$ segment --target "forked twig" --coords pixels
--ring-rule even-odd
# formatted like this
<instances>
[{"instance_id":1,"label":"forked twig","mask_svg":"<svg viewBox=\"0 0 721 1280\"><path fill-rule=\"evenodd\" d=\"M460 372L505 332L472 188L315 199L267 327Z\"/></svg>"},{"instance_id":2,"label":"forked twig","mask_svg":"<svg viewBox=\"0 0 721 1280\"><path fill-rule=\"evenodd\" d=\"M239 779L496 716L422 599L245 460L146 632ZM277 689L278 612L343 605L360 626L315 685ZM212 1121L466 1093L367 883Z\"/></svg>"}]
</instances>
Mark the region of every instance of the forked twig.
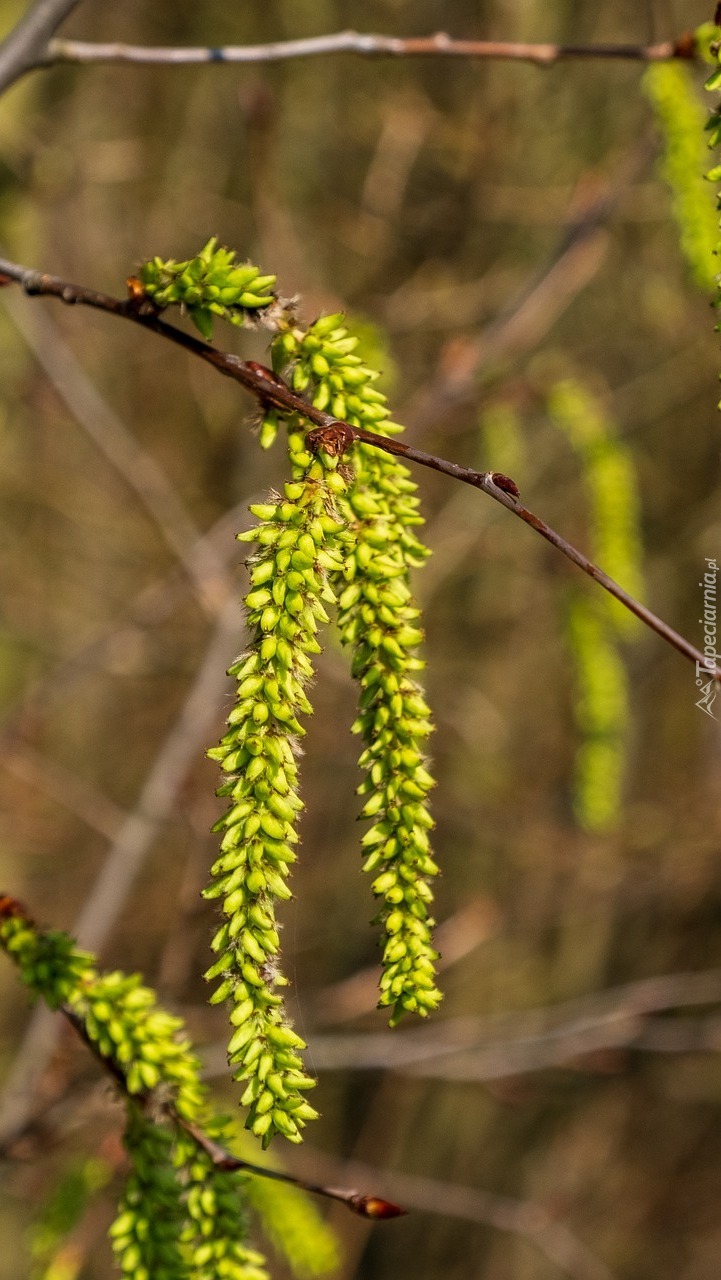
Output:
<instances>
[{"instance_id":1,"label":"forked twig","mask_svg":"<svg viewBox=\"0 0 721 1280\"><path fill-rule=\"evenodd\" d=\"M517 487L511 479L496 472L480 472L392 439L350 425L315 407L291 389L270 370L253 361L245 361L231 353L216 349L161 319L155 306L150 300L133 296L124 300L39 272L0 257L0 284L14 282L21 284L27 294L56 297L68 305L85 305L132 321L162 336L202 359L249 390L263 404L298 413L321 430L317 433L309 432L309 438L316 436L316 443L326 445L332 440L337 451L342 451L355 441L371 445L391 454L442 473L482 491L505 507L549 542L652 630L698 667L711 679L721 682L721 670L710 662L701 651L628 593L585 555L521 503Z\"/></svg>"},{"instance_id":2,"label":"forked twig","mask_svg":"<svg viewBox=\"0 0 721 1280\"><path fill-rule=\"evenodd\" d=\"M398 1205L382 1197L342 1187L327 1186L281 1171L260 1166L236 1156L208 1135L201 1127L181 1116L172 1102L162 1101L153 1090L143 1094L131 1093L123 1066L116 1060L105 1055L89 1034L83 1016L69 1004L61 1004L59 1010L95 1058L112 1079L126 1099L152 1112L160 1109L171 1123L186 1132L209 1157L216 1169L223 1172L241 1172L285 1182L308 1192L341 1202L358 1215L373 1220L387 1219L404 1215L407 1211ZM17 918L36 928L35 922L21 903L10 894L0 894L0 919Z\"/></svg>"},{"instance_id":3,"label":"forked twig","mask_svg":"<svg viewBox=\"0 0 721 1280\"><path fill-rule=\"evenodd\" d=\"M185 1120L171 1108L167 1110L171 1119L185 1131L210 1158L214 1166L220 1170L229 1172L238 1171L268 1178L296 1186L305 1191L341 1202L358 1215L370 1219L386 1219L405 1215L407 1210L396 1204L379 1196L361 1193L352 1189L321 1184L278 1170L258 1165L236 1156L207 1135L199 1126Z\"/></svg>"},{"instance_id":4,"label":"forked twig","mask_svg":"<svg viewBox=\"0 0 721 1280\"><path fill-rule=\"evenodd\" d=\"M0 46L0 94L28 71L42 64L43 58L47 52L52 35L77 5L80 0L38 0L23 16Z\"/></svg>"}]
</instances>

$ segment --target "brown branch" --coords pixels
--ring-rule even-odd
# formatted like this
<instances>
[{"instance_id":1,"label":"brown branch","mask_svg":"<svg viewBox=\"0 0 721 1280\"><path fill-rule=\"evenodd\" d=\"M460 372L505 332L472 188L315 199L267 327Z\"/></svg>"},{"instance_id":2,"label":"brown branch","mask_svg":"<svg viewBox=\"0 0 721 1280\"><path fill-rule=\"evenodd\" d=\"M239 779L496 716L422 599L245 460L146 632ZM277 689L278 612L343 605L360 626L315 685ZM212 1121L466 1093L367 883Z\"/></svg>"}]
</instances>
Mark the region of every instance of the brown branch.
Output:
<instances>
[{"instance_id":1,"label":"brown branch","mask_svg":"<svg viewBox=\"0 0 721 1280\"><path fill-rule=\"evenodd\" d=\"M711 679L721 682L721 670L709 662L702 652L628 593L587 557L521 503L514 482L496 472L480 472L415 448L395 439L390 439L337 420L330 414L317 409L269 370L253 361L244 361L233 354L219 350L163 321L151 301L134 297L122 300L0 258L0 283L13 281L21 284L27 294L56 297L68 305L81 304L128 319L164 337L207 362L251 391L263 404L298 413L325 431L339 432L344 441L355 440L439 472L482 491L505 507L532 528Z\"/></svg>"},{"instance_id":2,"label":"brown branch","mask_svg":"<svg viewBox=\"0 0 721 1280\"><path fill-rule=\"evenodd\" d=\"M645 139L626 159L612 181L594 194L578 196L584 192L592 192L597 183L592 174L583 175L572 202L572 210L561 229L559 240L546 262L530 276L494 317L473 336L453 343L441 355L437 372L427 385L412 396L407 412L416 429L435 424L453 410L477 400L479 373L507 358L529 350L552 328L556 321L595 276L608 250L609 240L604 228L630 185L643 171L652 155L655 144Z\"/></svg>"},{"instance_id":3,"label":"brown branch","mask_svg":"<svg viewBox=\"0 0 721 1280\"><path fill-rule=\"evenodd\" d=\"M56 62L116 62L175 66L214 63L258 63L343 53L369 57L404 57L435 56L487 60L515 60L548 67L563 59L608 59L656 62L678 58L693 59L697 51L694 32L685 33L676 40L644 45L631 43L615 44L562 45L555 43L526 43L456 39L443 32L424 37L406 38L348 30L320 36L255 45L211 47L159 47L137 46L117 42L96 43L59 39L49 41L44 55L35 65L49 65Z\"/></svg>"},{"instance_id":4,"label":"brown branch","mask_svg":"<svg viewBox=\"0 0 721 1280\"><path fill-rule=\"evenodd\" d=\"M562 1271L575 1280L612 1280L612 1273L553 1211L534 1201L519 1199L438 1179L428 1178L396 1171L387 1172L354 1160L340 1162L315 1151L311 1152L307 1147L297 1149L294 1160L320 1162L330 1178L337 1175L360 1181L370 1177L391 1196L396 1196L413 1210L489 1226L497 1230L526 1238Z\"/></svg>"},{"instance_id":5,"label":"brown branch","mask_svg":"<svg viewBox=\"0 0 721 1280\"><path fill-rule=\"evenodd\" d=\"M407 1210L390 1201L378 1196L361 1193L353 1189L323 1185L279 1170L257 1165L235 1155L211 1138L198 1126L180 1117L174 1108L165 1108L171 1120L186 1132L209 1157L216 1168L226 1172L240 1171L294 1185L305 1191L341 1202L358 1215L370 1219L384 1219L406 1215Z\"/></svg>"},{"instance_id":6,"label":"brown branch","mask_svg":"<svg viewBox=\"0 0 721 1280\"><path fill-rule=\"evenodd\" d=\"M384 1219L404 1215L407 1211L396 1204L381 1197L346 1188L329 1186L317 1183L277 1170L254 1164L236 1156L209 1136L201 1127L183 1118L171 1102L159 1102L163 1087L142 1094L130 1093L124 1068L119 1061L103 1053L88 1031L81 1013L68 1004L61 1004L59 1010L94 1057L113 1080L126 1100L143 1108L151 1115L159 1110L174 1125L186 1132L209 1157L217 1170L224 1172L242 1172L265 1177L295 1185L306 1191L339 1201L361 1216L372 1219ZM0 897L0 919L19 918L35 930L37 925L24 906L11 895L3 893Z\"/></svg>"},{"instance_id":7,"label":"brown branch","mask_svg":"<svg viewBox=\"0 0 721 1280\"><path fill-rule=\"evenodd\" d=\"M479 1083L518 1077L565 1066L593 1065L598 1055L611 1050L658 1052L720 1051L718 1011L706 1019L675 1017L680 1010L721 1002L721 969L702 971L660 975L550 1006L484 1017L454 1017L430 1027L397 1030L393 1036L374 1032L313 1032L313 1063L317 1072L345 1070L385 1070L418 1077ZM203 1051L205 1079L222 1075L228 1070L225 1046L217 1045ZM673 1017L653 1016L672 1013Z\"/></svg>"}]
</instances>

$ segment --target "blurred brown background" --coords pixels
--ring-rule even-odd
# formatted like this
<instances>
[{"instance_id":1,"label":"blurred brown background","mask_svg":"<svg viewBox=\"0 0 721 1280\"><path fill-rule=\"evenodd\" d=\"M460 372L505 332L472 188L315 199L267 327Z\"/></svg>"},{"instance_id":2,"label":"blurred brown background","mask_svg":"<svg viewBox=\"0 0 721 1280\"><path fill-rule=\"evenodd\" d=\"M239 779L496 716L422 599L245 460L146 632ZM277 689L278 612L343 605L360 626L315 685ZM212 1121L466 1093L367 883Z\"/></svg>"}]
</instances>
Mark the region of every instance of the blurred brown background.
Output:
<instances>
[{"instance_id":1,"label":"blurred brown background","mask_svg":"<svg viewBox=\"0 0 721 1280\"><path fill-rule=\"evenodd\" d=\"M304 769L303 847L283 936L299 1027L309 1036L322 1118L289 1165L312 1175L343 1174L330 1157L435 1180L444 1187L370 1182L419 1202L408 1219L372 1230L341 1212L333 1216L346 1252L342 1280L610 1280L718 1280L721 1245L721 886L718 722L698 712L693 668L649 632L627 648L633 721L622 821L610 836L587 836L574 823L570 787L577 736L561 605L576 570L484 496L431 473L419 475L433 556L417 585L427 611L427 683L438 726L433 743L445 1000L433 1026L435 1057L410 1025L391 1035L374 1006L370 885L359 874L353 691L333 639L320 660ZM717 375L721 357L707 300L688 283L666 189L654 173L655 132L636 62L563 62L552 68L434 59L367 60L347 55L250 67L60 67L27 77L0 100L0 242L7 257L113 293L146 255L190 256L214 233L302 296L305 318L344 307L385 349L386 387L413 443L469 465L486 466L478 415L490 398L509 393L519 408L525 450L523 499L573 541L587 547L586 501L577 463L530 388L543 370L577 371L604 400L639 468L649 605L696 643L703 558L719 554ZM238 388L173 348L109 317L6 291L0 299L0 777L2 888L20 896L38 918L99 942L103 963L142 970L217 1061L226 1035L223 1010L209 1010L203 980L213 911L198 899L214 850L216 768L202 754L218 738L232 690L222 671L243 644L238 598L247 581L233 533L247 525L246 505L283 476L281 453L261 454L249 425L254 407ZM264 4L82 4L62 34L145 43L250 43L343 29L577 43L669 38L712 16L708 3L485 2L277 0ZM0 1280L26 1274L36 1208L81 1152L117 1161L118 1110L82 1053L63 1037L38 1085L47 1123L12 1149L0 1212ZM15 1092L5 1095L6 1137L48 1048L47 1029L36 1018L29 1050L27 998L3 962L0 1062ZM117 1182L74 1227L75 1267L61 1277L99 1280L112 1272L104 1236ZM222 329L218 344L263 359L264 336ZM591 221L564 256L569 222ZM3 32L24 8L2 0ZM468 1201L458 1186L509 1198Z\"/></svg>"}]
</instances>

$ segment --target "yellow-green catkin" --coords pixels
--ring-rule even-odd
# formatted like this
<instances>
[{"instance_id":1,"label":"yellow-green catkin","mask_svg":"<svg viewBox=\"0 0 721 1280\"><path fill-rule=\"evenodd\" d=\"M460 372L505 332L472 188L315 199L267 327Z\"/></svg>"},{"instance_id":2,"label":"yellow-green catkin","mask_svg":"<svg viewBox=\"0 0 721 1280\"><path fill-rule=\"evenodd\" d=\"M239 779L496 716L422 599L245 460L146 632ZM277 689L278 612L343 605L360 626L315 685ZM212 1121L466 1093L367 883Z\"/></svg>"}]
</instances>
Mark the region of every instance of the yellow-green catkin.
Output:
<instances>
[{"instance_id":1,"label":"yellow-green catkin","mask_svg":"<svg viewBox=\"0 0 721 1280\"><path fill-rule=\"evenodd\" d=\"M0 919L0 943L18 966L25 985L40 994L51 1008L63 1007L115 1076L122 1080L127 1098L126 1146L132 1167L109 1235L120 1272L130 1280L214 1280L219 1274L230 1280L268 1280L262 1256L248 1245L241 1180L216 1168L166 1110L171 1105L177 1117L201 1126L212 1140L225 1141L227 1123L211 1111L199 1064L180 1019L158 1007L154 993L143 985L138 975L98 972L94 956L80 950L65 933L39 930L30 919L4 901L4 913Z\"/></svg>"},{"instance_id":2,"label":"yellow-green catkin","mask_svg":"<svg viewBox=\"0 0 721 1280\"><path fill-rule=\"evenodd\" d=\"M187 1262L180 1243L184 1220L183 1194L173 1167L173 1135L168 1129L150 1122L139 1108L130 1103L124 1142L131 1166L118 1207L118 1214L109 1231L113 1252L120 1273L129 1280L152 1280L156 1275L168 1280L187 1280Z\"/></svg>"},{"instance_id":3,"label":"yellow-green catkin","mask_svg":"<svg viewBox=\"0 0 721 1280\"><path fill-rule=\"evenodd\" d=\"M407 1011L426 1016L441 1001L435 980L436 952L433 948L430 880L439 871L430 851L429 832L433 825L426 799L434 782L427 768L425 744L432 727L429 708L415 677L424 665L415 652L423 638L419 612L409 587L409 570L422 564L429 553L413 532L422 521L415 485L403 463L374 447L357 442L346 456L355 474L339 505L354 539L333 579L339 598L338 618L341 640L352 651L352 673L360 687L359 715L353 727L365 743L359 762L367 777L358 790L366 799L361 816L374 821L362 840L366 870L374 874L372 889L381 906L375 921L383 927L383 952L379 1005L391 1009L391 1026ZM390 421L385 396L373 386L379 375L356 354L357 338L348 332L339 314L318 319L308 330L289 329L274 342L274 367L291 367L293 388L308 395L315 406L357 427L392 436L403 428Z\"/></svg>"},{"instance_id":4,"label":"yellow-green catkin","mask_svg":"<svg viewBox=\"0 0 721 1280\"><path fill-rule=\"evenodd\" d=\"M233 1032L227 1051L237 1079L247 1083L241 1104L249 1109L246 1125L267 1144L276 1132L297 1143L305 1122L317 1114L304 1097L315 1082L304 1072L300 1052L306 1044L288 1023L280 990L288 983L280 969L275 903L291 897L287 874L296 857L298 815L303 807L298 792L298 757L303 730L298 717L312 711L304 689L313 673L311 658L321 650L317 638L318 624L329 621L325 606L336 602L330 579L342 566L340 546L344 525L336 507L346 488L335 458L307 452L303 430L294 430L289 438L294 478L267 502L250 508L259 523L240 539L255 542L257 549L249 561L251 588L244 601L251 644L230 669L237 681L236 702L228 718L228 732L210 755L218 760L226 777L218 793L229 798L229 808L214 829L223 833L220 856L212 868L212 882L204 896L218 900L223 920L212 944L219 957L206 976L220 981L211 1001L230 1001Z\"/></svg>"},{"instance_id":5,"label":"yellow-green catkin","mask_svg":"<svg viewBox=\"0 0 721 1280\"><path fill-rule=\"evenodd\" d=\"M609 418L600 399L578 379L565 379L551 388L547 402L551 418L563 432L579 460L589 501L589 530L592 558L633 597L640 600L644 593L640 520L640 504L636 471L631 451L619 437L615 425ZM604 596L603 603L618 634L631 636L637 633L639 624L634 616L613 598Z\"/></svg>"},{"instance_id":6,"label":"yellow-green catkin","mask_svg":"<svg viewBox=\"0 0 721 1280\"><path fill-rule=\"evenodd\" d=\"M656 63L647 68L642 79L642 87L652 106L663 140L663 149L659 166L661 175L671 190L673 212L679 231L681 248L695 283L706 291L714 288L718 267L715 255L718 232L712 197L704 177L704 161L703 134L705 116L691 71L679 62Z\"/></svg>"},{"instance_id":7,"label":"yellow-green catkin","mask_svg":"<svg viewBox=\"0 0 721 1280\"><path fill-rule=\"evenodd\" d=\"M569 598L566 621L568 641L574 664L575 692L574 715L581 739L575 758L573 793L574 810L580 827L592 832L607 832L615 826L620 816L630 722L628 680L618 641L637 632L636 619L610 596L596 596L574 590ZM548 407L553 420L561 428L580 461L589 500L589 529L592 558L636 599L643 595L642 553L639 501L635 469L629 449L620 441L599 400L580 381L569 379L554 386L548 395Z\"/></svg>"},{"instance_id":8,"label":"yellow-green catkin","mask_svg":"<svg viewBox=\"0 0 721 1280\"><path fill-rule=\"evenodd\" d=\"M714 68L705 85L707 91L718 92L721 88L721 28L715 27L712 33L712 38L708 45L709 61L713 62ZM712 150L721 147L721 100L711 110L705 127L708 134L708 145ZM717 209L721 212L721 164L717 164L706 175L707 179L717 187ZM718 271L719 257L721 253L721 241L718 233L721 223L717 223L715 242L713 249L715 266L714 270ZM714 277L715 292L714 305L717 309L721 306L721 281L717 273ZM716 324L716 332L721 331L721 324Z\"/></svg>"},{"instance_id":9,"label":"yellow-green catkin","mask_svg":"<svg viewBox=\"0 0 721 1280\"><path fill-rule=\"evenodd\" d=\"M268 322L283 310L283 303L278 303L273 288L276 282L276 275L262 275L259 268L250 263L237 263L235 251L219 246L216 236L212 237L194 258L179 262L173 259L165 260L157 256L141 265L139 269L139 282L144 294L161 310L174 305L185 311L205 339L212 339L214 320L221 318L238 327L263 317Z\"/></svg>"},{"instance_id":10,"label":"yellow-green catkin","mask_svg":"<svg viewBox=\"0 0 721 1280\"><path fill-rule=\"evenodd\" d=\"M581 739L574 759L573 808L579 825L589 832L602 834L614 830L621 811L626 766L629 719L628 679L623 661L598 601L574 591L568 600L565 620L569 647L573 657L575 691L574 716Z\"/></svg>"},{"instance_id":11,"label":"yellow-green catkin","mask_svg":"<svg viewBox=\"0 0 721 1280\"><path fill-rule=\"evenodd\" d=\"M189 1262L189 1280L214 1280L218 1277L226 1277L230 1280L269 1280L263 1255L248 1245L248 1185L251 1180L240 1174L219 1170L206 1152L201 1149L187 1135L177 1145L175 1161L183 1170L186 1183L186 1213L181 1239L182 1245ZM226 1141L229 1127L224 1121L215 1121L205 1125L206 1135L219 1141Z\"/></svg>"}]
</instances>

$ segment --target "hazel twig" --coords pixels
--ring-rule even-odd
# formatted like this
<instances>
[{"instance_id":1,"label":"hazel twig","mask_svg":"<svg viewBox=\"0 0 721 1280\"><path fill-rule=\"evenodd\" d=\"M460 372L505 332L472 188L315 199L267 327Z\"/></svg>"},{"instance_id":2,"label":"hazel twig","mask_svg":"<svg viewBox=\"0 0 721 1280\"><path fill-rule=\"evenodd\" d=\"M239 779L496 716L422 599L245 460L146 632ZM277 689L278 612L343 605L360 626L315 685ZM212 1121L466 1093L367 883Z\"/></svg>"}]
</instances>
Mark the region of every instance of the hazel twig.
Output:
<instances>
[{"instance_id":1,"label":"hazel twig","mask_svg":"<svg viewBox=\"0 0 721 1280\"><path fill-rule=\"evenodd\" d=\"M0 283L17 282L32 296L53 296L69 305L85 305L132 321L156 333L209 363L221 373L239 382L263 404L298 413L318 427L338 426L338 420L326 412L319 410L284 384L273 372L254 362L244 361L231 353L216 349L160 319L152 302L134 297L124 300L61 279L0 258ZM477 471L392 439L343 423L353 434L354 439L447 475L481 490L526 523L633 613L647 626L695 665L699 665L711 679L721 683L721 670L716 666L710 667L703 653L650 610L632 597L584 554L522 504L508 484L509 477L503 477L500 486L495 477L498 473Z\"/></svg>"}]
</instances>

